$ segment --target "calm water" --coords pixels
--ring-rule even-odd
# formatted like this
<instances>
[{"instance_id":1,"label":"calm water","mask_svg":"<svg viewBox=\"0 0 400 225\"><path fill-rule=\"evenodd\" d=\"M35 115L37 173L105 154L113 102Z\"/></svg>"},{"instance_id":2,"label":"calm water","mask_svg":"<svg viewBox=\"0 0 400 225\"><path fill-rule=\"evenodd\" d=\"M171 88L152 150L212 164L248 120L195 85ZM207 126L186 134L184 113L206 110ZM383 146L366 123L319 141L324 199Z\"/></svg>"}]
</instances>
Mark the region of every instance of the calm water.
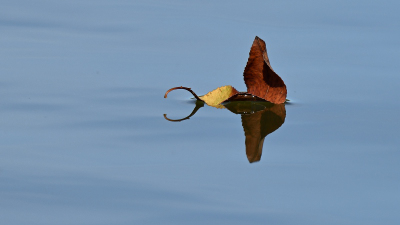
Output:
<instances>
[{"instance_id":1,"label":"calm water","mask_svg":"<svg viewBox=\"0 0 400 225\"><path fill-rule=\"evenodd\" d=\"M3 1L0 11L0 153L0 220L2 224L350 224L400 224L400 146L399 98L400 18L398 1L309 1L251 2L177 1L21 1ZM171 122L163 118L178 119L188 116L196 105L187 91L176 91L163 98L165 91L174 86L188 86L201 95L223 85L231 85L241 91L245 90L242 74L253 39L257 35L265 40L272 66L287 84L290 103L277 109L263 108L255 114L243 115L206 106L199 108L195 115L181 122ZM258 128L261 132L256 141L250 141L247 135ZM248 146L260 142L264 135L262 153Z\"/></svg>"}]
</instances>

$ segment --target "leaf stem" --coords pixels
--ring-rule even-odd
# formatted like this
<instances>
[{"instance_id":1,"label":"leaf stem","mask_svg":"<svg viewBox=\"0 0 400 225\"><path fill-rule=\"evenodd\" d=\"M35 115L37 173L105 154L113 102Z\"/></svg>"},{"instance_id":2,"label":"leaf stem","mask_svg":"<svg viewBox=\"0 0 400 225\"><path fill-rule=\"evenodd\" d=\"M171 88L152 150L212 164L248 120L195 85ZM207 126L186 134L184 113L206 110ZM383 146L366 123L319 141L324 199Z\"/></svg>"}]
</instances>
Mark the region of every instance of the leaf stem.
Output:
<instances>
[{"instance_id":1,"label":"leaf stem","mask_svg":"<svg viewBox=\"0 0 400 225\"><path fill-rule=\"evenodd\" d=\"M174 90L181 89L187 90L188 91L198 100L203 102L204 101L200 99L191 89L192 88L189 88L181 86L179 87L175 87L170 89L165 93L164 98L167 98L168 93Z\"/></svg>"}]
</instances>

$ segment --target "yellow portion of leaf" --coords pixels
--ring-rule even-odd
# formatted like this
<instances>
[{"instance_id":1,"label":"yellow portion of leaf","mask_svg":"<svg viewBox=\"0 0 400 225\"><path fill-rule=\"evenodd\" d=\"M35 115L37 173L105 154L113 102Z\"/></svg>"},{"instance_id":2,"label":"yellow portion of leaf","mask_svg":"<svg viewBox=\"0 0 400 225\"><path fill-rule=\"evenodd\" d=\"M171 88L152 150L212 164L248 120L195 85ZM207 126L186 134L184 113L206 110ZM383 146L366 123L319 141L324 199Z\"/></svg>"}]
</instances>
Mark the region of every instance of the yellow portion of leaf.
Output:
<instances>
[{"instance_id":1,"label":"yellow portion of leaf","mask_svg":"<svg viewBox=\"0 0 400 225\"><path fill-rule=\"evenodd\" d=\"M219 104L223 102L227 99L238 92L236 89L229 85L225 86L223 86L216 89L210 92L205 95L198 97L202 100L208 105L214 107L221 108L225 108Z\"/></svg>"}]
</instances>

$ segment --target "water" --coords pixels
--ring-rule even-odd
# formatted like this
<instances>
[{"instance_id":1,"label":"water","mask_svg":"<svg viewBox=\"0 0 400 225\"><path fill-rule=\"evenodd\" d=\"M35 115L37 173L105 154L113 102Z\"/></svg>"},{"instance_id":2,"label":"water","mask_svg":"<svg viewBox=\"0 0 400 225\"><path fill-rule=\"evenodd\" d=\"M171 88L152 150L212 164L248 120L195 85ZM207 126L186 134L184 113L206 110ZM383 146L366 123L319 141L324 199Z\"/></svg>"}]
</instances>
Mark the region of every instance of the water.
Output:
<instances>
[{"instance_id":1,"label":"water","mask_svg":"<svg viewBox=\"0 0 400 225\"><path fill-rule=\"evenodd\" d=\"M398 101L400 39L398 3L394 1L334 1L318 1L269 3L262 1L241 2L121 1L20 1L3 1L0 11L0 75L0 155L0 216L2 224L398 224L400 179L398 173L400 167ZM241 91L245 90L242 74L251 44L256 35L266 41L271 64L287 85L290 104L286 104L283 124L265 137L261 154L246 154L245 133L242 116L225 109L202 106L190 119L180 122L169 122L164 117L179 119L188 116L196 106L188 92L174 91L164 100L163 95L169 88L181 85L191 87L197 94L204 94L220 86L231 85Z\"/></svg>"}]
</instances>

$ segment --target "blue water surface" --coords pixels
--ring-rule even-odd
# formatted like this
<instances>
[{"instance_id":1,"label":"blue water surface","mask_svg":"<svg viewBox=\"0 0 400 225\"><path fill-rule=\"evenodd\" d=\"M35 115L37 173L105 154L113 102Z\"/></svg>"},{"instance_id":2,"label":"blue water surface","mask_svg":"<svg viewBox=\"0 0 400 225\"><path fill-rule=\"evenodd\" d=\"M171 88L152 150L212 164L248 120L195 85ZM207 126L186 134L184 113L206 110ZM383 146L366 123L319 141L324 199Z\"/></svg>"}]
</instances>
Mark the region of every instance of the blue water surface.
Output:
<instances>
[{"instance_id":1,"label":"blue water surface","mask_svg":"<svg viewBox=\"0 0 400 225\"><path fill-rule=\"evenodd\" d=\"M382 224L400 224L400 147L399 98L400 18L398 1L216 1L39 1L15 0L2 2L0 13L0 153L0 220L2 224L281 224ZM168 122L163 115L176 119L188 116L196 106L189 93L179 90L170 93L167 99L163 98L165 91L174 86L189 86L198 94L204 94L220 86L231 85L242 92L246 90L242 75L254 36L258 36L266 42L271 64L287 85L290 104L286 104L286 118L282 126L265 138L261 160L250 164L246 155L245 137L240 116L227 110L204 106L190 119L180 122Z\"/></svg>"}]
</instances>

